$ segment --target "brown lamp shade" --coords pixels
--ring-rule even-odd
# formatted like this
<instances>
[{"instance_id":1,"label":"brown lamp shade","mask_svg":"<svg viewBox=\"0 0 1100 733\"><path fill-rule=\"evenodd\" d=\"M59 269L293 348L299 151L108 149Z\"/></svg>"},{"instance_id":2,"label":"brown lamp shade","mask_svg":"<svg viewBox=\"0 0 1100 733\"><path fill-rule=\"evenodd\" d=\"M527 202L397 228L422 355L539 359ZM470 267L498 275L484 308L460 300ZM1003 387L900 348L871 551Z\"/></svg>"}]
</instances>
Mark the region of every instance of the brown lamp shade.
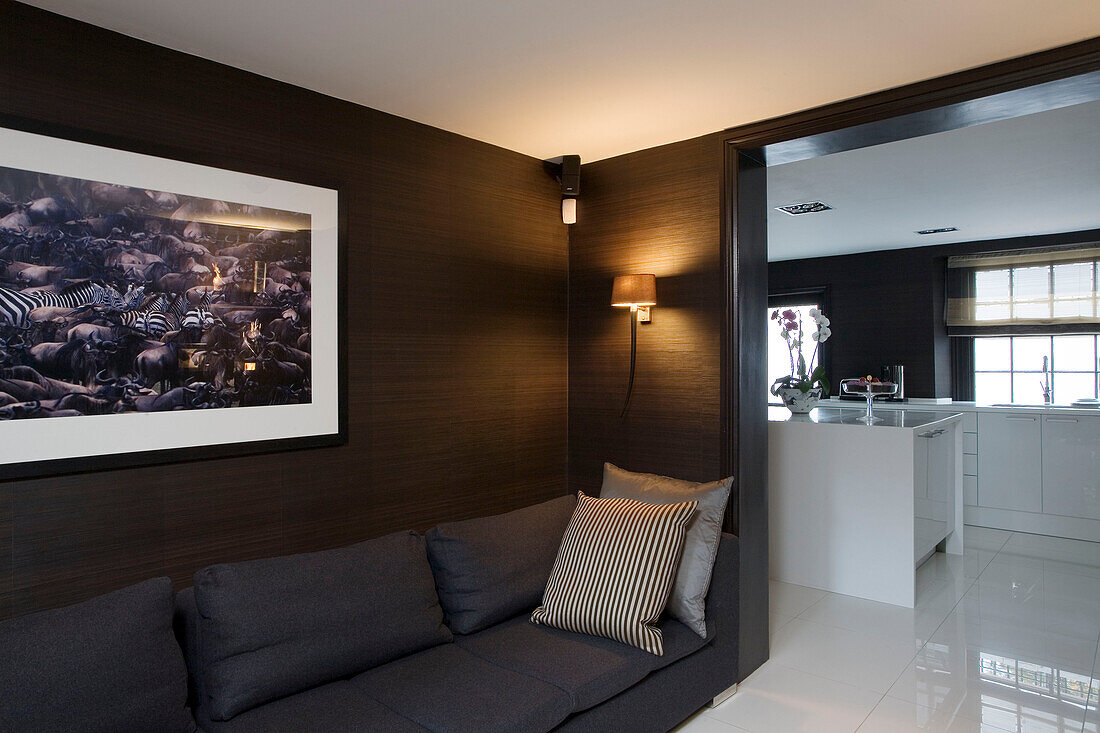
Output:
<instances>
[{"instance_id":1,"label":"brown lamp shade","mask_svg":"<svg viewBox=\"0 0 1100 733\"><path fill-rule=\"evenodd\" d=\"M636 306L656 306L656 277L652 274L628 274L614 278L611 305L619 307Z\"/></svg>"}]
</instances>

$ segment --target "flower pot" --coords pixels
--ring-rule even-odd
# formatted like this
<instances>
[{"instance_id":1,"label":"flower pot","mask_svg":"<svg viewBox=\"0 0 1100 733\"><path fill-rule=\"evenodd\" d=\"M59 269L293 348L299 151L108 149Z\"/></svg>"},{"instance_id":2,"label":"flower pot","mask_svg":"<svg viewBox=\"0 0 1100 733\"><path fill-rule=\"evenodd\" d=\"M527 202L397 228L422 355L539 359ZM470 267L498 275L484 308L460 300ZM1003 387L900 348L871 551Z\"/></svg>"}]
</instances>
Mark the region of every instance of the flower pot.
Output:
<instances>
[{"instance_id":1,"label":"flower pot","mask_svg":"<svg viewBox=\"0 0 1100 733\"><path fill-rule=\"evenodd\" d=\"M823 390L819 387L812 388L806 393L795 387L780 387L777 391L785 406L794 414L802 414L809 413L823 397Z\"/></svg>"}]
</instances>

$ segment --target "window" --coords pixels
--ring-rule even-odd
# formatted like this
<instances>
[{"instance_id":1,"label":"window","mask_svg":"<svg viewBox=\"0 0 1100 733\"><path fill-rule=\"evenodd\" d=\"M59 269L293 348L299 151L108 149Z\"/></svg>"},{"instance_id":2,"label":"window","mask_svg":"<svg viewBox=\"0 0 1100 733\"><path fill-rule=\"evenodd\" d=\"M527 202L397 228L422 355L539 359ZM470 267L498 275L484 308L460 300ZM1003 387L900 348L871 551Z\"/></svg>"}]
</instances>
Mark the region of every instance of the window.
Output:
<instances>
[{"instance_id":1,"label":"window","mask_svg":"<svg viewBox=\"0 0 1100 733\"><path fill-rule=\"evenodd\" d=\"M776 324L769 318L774 307L768 310L767 341L768 364L767 381L769 389L773 381L780 376L792 374L791 353ZM778 306L781 310L790 309L795 311L802 320L805 329L812 331L815 327L813 319L807 313L812 308L820 308L819 304L814 301ZM805 352L807 348L811 349L815 343L807 335L805 339L806 343L803 348L805 357L808 362L813 352ZM769 402L776 400L769 392L767 398Z\"/></svg>"},{"instance_id":2,"label":"window","mask_svg":"<svg viewBox=\"0 0 1100 733\"><path fill-rule=\"evenodd\" d=\"M1096 262L1091 262L977 271L975 275L975 320L979 322L998 322L1044 321L1069 319L1091 319L1098 316L1095 292Z\"/></svg>"},{"instance_id":3,"label":"window","mask_svg":"<svg viewBox=\"0 0 1100 733\"><path fill-rule=\"evenodd\" d=\"M1053 326L1072 327L1077 334L1096 330L1096 324L1100 322L1100 248L1093 246L1075 246L1068 248L1025 250L952 257L948 258L948 279L947 323L949 334L955 336L982 336L995 331L1017 333L1022 329L1048 329Z\"/></svg>"},{"instance_id":4,"label":"window","mask_svg":"<svg viewBox=\"0 0 1100 733\"><path fill-rule=\"evenodd\" d=\"M974 339L974 374L975 400L980 403L1007 403L1044 404L1044 388L1049 382L1051 401L1057 404L1070 404L1079 399L1100 397L1100 336L1093 334L1063 334L1065 335L979 337ZM1050 374L1044 376L1044 359Z\"/></svg>"}]
</instances>

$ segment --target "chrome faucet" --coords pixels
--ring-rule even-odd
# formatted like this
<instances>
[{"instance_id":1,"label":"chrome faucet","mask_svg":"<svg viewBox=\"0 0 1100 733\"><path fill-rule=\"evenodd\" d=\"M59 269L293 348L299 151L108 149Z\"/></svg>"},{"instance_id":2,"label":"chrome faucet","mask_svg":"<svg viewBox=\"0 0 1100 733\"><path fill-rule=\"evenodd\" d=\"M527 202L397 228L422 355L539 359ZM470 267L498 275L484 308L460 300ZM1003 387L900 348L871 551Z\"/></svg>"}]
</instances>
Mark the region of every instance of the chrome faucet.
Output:
<instances>
[{"instance_id":1,"label":"chrome faucet","mask_svg":"<svg viewBox=\"0 0 1100 733\"><path fill-rule=\"evenodd\" d=\"M1052 394L1051 377L1049 369L1049 357L1045 356L1043 358L1043 381L1041 382L1044 404L1048 405L1052 403Z\"/></svg>"}]
</instances>

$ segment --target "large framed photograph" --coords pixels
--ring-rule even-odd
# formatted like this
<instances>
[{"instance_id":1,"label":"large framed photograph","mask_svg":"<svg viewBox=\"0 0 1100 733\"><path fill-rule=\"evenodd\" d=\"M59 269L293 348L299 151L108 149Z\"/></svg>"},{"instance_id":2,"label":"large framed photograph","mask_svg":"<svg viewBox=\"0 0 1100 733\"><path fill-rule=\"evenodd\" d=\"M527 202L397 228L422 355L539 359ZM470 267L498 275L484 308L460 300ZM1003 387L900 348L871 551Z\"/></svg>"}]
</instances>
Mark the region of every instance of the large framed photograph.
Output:
<instances>
[{"instance_id":1,"label":"large framed photograph","mask_svg":"<svg viewBox=\"0 0 1100 733\"><path fill-rule=\"evenodd\" d=\"M334 444L346 441L342 370L340 202L337 190L226 170L13 129L0 128L0 478Z\"/></svg>"}]
</instances>

